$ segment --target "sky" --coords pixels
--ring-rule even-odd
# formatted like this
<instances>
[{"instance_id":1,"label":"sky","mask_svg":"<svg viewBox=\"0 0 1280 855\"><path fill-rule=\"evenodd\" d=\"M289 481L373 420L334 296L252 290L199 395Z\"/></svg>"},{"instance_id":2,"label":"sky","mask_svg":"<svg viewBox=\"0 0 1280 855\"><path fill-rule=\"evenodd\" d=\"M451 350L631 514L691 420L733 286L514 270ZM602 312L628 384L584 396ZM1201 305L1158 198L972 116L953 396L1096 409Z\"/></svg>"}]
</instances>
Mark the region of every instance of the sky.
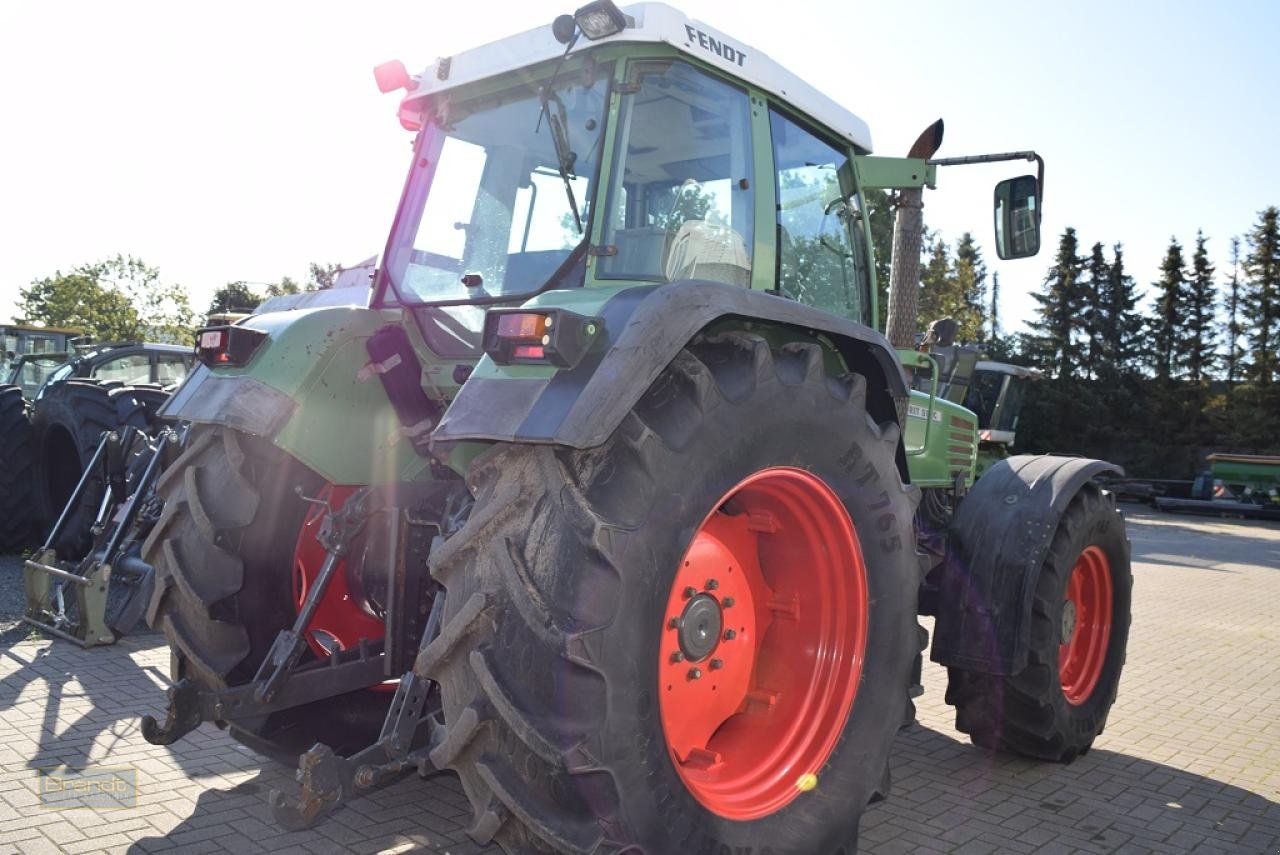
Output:
<instances>
[{"instance_id":1,"label":"sky","mask_svg":"<svg viewBox=\"0 0 1280 855\"><path fill-rule=\"evenodd\" d=\"M309 261L354 264L382 250L408 163L411 139L396 120L396 96L378 93L370 70L379 62L398 57L414 73L439 57L549 22L577 5L531 2L246 2L70 2L66 0L0 0L0 320L8 319L19 289L38 277L122 253L136 255L188 288L198 308L226 281L304 280ZM1272 153L1280 128L1274 92L1280 73L1280 2L1219 2L878 2L791 0L787 4L688 0L677 7L779 61L869 122L877 154L903 155L919 132L939 116L947 122L941 157L1035 148L1046 160L1044 239L1040 257L997 263L991 235L991 187L999 180L1024 171L1018 163L941 169L938 189L925 194L925 222L951 239L973 230L1001 281L1001 316L1007 330L1027 319L1063 228L1075 226L1085 252L1094 241L1125 243L1128 272L1149 287L1171 236L1188 245L1202 228L1220 273L1228 272L1228 240L1247 231L1263 207L1280 204L1280 162Z\"/></svg>"}]
</instances>

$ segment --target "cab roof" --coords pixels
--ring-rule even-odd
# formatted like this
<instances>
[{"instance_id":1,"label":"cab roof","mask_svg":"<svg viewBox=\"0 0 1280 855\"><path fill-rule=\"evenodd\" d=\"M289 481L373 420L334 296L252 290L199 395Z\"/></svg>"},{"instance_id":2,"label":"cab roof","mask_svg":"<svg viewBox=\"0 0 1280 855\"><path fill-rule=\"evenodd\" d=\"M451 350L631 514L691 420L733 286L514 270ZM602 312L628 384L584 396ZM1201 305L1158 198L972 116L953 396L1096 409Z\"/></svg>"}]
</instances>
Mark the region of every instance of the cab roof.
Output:
<instances>
[{"instance_id":1,"label":"cab roof","mask_svg":"<svg viewBox=\"0 0 1280 855\"><path fill-rule=\"evenodd\" d=\"M867 153L873 148L867 123L758 50L663 3L638 3L621 8L629 23L620 33L593 41L580 37L570 55L577 55L597 45L634 43L645 44L666 44L687 55L700 60L770 94L793 109L838 133ZM447 57L439 58L416 79L416 87L402 100L402 117L420 112L424 99L477 81L559 58L564 52L564 45L555 40L550 20L543 26Z\"/></svg>"}]
</instances>

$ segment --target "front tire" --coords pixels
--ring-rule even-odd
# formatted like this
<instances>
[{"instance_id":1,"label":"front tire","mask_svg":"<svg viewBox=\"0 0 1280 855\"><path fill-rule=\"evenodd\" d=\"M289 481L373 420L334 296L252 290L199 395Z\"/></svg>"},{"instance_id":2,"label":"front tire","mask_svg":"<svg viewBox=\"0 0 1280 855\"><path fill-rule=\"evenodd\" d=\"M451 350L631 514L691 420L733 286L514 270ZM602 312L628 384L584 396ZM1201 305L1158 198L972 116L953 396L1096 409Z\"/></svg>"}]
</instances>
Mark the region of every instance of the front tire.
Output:
<instances>
[{"instance_id":1,"label":"front tire","mask_svg":"<svg viewBox=\"0 0 1280 855\"><path fill-rule=\"evenodd\" d=\"M1019 673L1005 678L950 667L946 701L956 707L956 727L980 746L1050 761L1067 762L1086 752L1103 729L1116 695L1125 659L1130 619L1132 580L1129 545L1113 494L1087 484L1073 499L1062 518L1040 570L1033 601L1027 666Z\"/></svg>"},{"instance_id":2,"label":"front tire","mask_svg":"<svg viewBox=\"0 0 1280 855\"><path fill-rule=\"evenodd\" d=\"M894 462L900 433L894 423L877 424L867 415L863 377L827 378L819 346L806 343L772 348L756 335L735 334L696 342L679 354L602 447L580 451L545 446L499 445L476 460L468 479L477 500L466 526L432 554L432 573L447 588L443 629L419 659L419 668L440 684L448 732L431 759L458 772L475 812L473 839L498 842L507 852L598 852L628 848L655 853L739 850L808 853L853 852L862 807L887 789L889 747L903 715L916 639L914 604L920 573L910 531L915 492L903 486ZM835 510L814 510L832 520L849 519L865 573L846 561L849 579L865 583L865 600L853 593L845 616L861 615L860 678L849 669L810 672L832 682L822 687L850 702L816 707L818 751L800 752L812 765L761 764L760 774L783 781L764 798L738 810L691 783L670 739L671 711L665 697L673 635L670 597L681 597L684 561L712 518L746 527L743 485L781 476L811 483L804 495L830 494ZM780 590L800 580L809 565L763 545L757 552L764 575ZM700 763L729 743L716 743L742 716L733 715L689 757ZM801 591L795 602L795 622L815 621L826 606ZM764 693L743 704L769 720L771 699ZM824 553L820 539L808 538L791 557ZM727 603L725 590L705 583L702 595ZM781 524L804 529L801 516L781 514ZM709 668L713 654L700 650L695 665ZM788 699L782 691L776 709L780 721ZM833 582L815 575L814 592ZM731 765L735 748L720 754Z\"/></svg>"}]
</instances>

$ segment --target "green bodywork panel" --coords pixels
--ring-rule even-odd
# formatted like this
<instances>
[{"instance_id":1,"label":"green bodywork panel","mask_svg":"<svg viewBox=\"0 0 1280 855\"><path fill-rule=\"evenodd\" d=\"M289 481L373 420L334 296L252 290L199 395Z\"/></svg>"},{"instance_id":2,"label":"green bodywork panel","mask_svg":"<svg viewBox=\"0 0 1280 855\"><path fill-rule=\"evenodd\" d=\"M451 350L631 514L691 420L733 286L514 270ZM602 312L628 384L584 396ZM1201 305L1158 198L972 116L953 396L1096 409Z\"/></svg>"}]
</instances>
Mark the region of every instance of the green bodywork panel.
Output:
<instances>
[{"instance_id":1,"label":"green bodywork panel","mask_svg":"<svg viewBox=\"0 0 1280 855\"><path fill-rule=\"evenodd\" d=\"M910 394L905 440L910 481L921 487L949 487L955 484L957 474L962 474L966 485L974 481L977 452L977 418L971 411L959 405L913 389Z\"/></svg>"},{"instance_id":2,"label":"green bodywork panel","mask_svg":"<svg viewBox=\"0 0 1280 855\"><path fill-rule=\"evenodd\" d=\"M334 484L364 484L421 477L428 462L414 451L411 443L399 435L400 424L376 374L361 380L358 372L370 361L365 346L369 337L385 324L402 322L401 311L335 307L266 314L252 318L244 325L267 333L269 337L244 368L215 368L216 376L248 376L288 396L297 406L290 418L271 439L275 444ZM457 388L450 375L454 362L424 362L424 377L443 391ZM405 324L420 355L425 352L410 321Z\"/></svg>"},{"instance_id":3,"label":"green bodywork panel","mask_svg":"<svg viewBox=\"0 0 1280 855\"><path fill-rule=\"evenodd\" d=\"M904 189L928 187L935 188L937 167L922 159L885 157L872 155L858 155L853 158L855 173L859 187L863 189Z\"/></svg>"},{"instance_id":4,"label":"green bodywork panel","mask_svg":"<svg viewBox=\"0 0 1280 855\"><path fill-rule=\"evenodd\" d=\"M970 484L976 479L978 446L977 436L978 422L976 414L960 405L939 397L936 379L929 393L912 389L904 435L910 480L920 487L950 487L955 485L957 474L963 474L965 485ZM933 379L938 377L938 365L931 355L911 349L898 349L898 357L908 370L926 370Z\"/></svg>"}]
</instances>

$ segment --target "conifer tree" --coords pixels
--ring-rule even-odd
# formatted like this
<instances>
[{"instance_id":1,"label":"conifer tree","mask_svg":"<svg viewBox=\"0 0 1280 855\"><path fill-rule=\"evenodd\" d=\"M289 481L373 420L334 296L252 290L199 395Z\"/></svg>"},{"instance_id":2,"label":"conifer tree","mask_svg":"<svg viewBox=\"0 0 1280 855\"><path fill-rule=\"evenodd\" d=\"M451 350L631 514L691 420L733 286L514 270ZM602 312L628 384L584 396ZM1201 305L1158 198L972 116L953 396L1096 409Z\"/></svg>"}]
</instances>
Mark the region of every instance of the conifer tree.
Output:
<instances>
[{"instance_id":1,"label":"conifer tree","mask_svg":"<svg viewBox=\"0 0 1280 855\"><path fill-rule=\"evenodd\" d=\"M1113 259L1109 268L1109 278L1104 300L1105 312L1103 330L1107 365L1122 374L1132 374L1137 372L1143 331L1143 320L1136 310L1139 299L1135 280L1125 272L1123 243L1116 243L1113 247Z\"/></svg>"},{"instance_id":2,"label":"conifer tree","mask_svg":"<svg viewBox=\"0 0 1280 855\"><path fill-rule=\"evenodd\" d=\"M1085 338L1083 346L1085 350L1088 372L1093 377L1103 376L1106 372L1103 365L1106 359L1104 329L1108 324L1106 297L1110 284L1110 265L1106 262L1102 242L1097 242L1093 245L1081 282L1081 317Z\"/></svg>"},{"instance_id":3,"label":"conifer tree","mask_svg":"<svg viewBox=\"0 0 1280 855\"><path fill-rule=\"evenodd\" d=\"M1216 301L1215 268L1209 261L1205 238L1202 231L1197 231L1196 248L1193 255L1187 279L1187 311L1185 317L1185 349L1186 365L1189 378L1196 383L1208 378L1215 360L1215 315Z\"/></svg>"},{"instance_id":4,"label":"conifer tree","mask_svg":"<svg viewBox=\"0 0 1280 855\"><path fill-rule=\"evenodd\" d=\"M992 285L990 295L990 300L989 317L991 333L990 337L993 342L1000 338L1001 330L999 316L999 275L998 271L993 271L992 276Z\"/></svg>"},{"instance_id":5,"label":"conifer tree","mask_svg":"<svg viewBox=\"0 0 1280 855\"><path fill-rule=\"evenodd\" d=\"M1232 236L1230 244L1231 273L1226 301L1227 322L1223 330L1226 336L1225 349L1226 379L1229 389L1234 387L1240 378L1241 361L1243 355L1239 342L1242 333L1241 318L1241 291L1239 274L1240 266L1240 240L1238 236Z\"/></svg>"},{"instance_id":6,"label":"conifer tree","mask_svg":"<svg viewBox=\"0 0 1280 855\"><path fill-rule=\"evenodd\" d=\"M1186 350L1183 320L1188 304L1187 284L1184 273L1185 263L1181 246L1175 237L1171 241L1161 266L1161 277L1154 285L1156 292L1155 314L1150 323L1152 362L1159 380L1167 380L1177 375L1185 363Z\"/></svg>"},{"instance_id":7,"label":"conifer tree","mask_svg":"<svg viewBox=\"0 0 1280 855\"><path fill-rule=\"evenodd\" d=\"M981 255L981 251L971 233L965 232L956 244L953 276L948 295L950 314L959 324L959 336L963 341L982 341L985 337L985 297L987 270Z\"/></svg>"},{"instance_id":8,"label":"conifer tree","mask_svg":"<svg viewBox=\"0 0 1280 855\"><path fill-rule=\"evenodd\" d=\"M1245 333L1249 342L1249 357L1248 376L1264 387L1270 387L1280 370L1280 357L1276 354L1280 343L1280 222L1280 209L1272 205L1259 213L1258 222L1246 237L1250 249L1244 263L1246 282L1242 303L1249 322Z\"/></svg>"},{"instance_id":9,"label":"conifer tree","mask_svg":"<svg viewBox=\"0 0 1280 855\"><path fill-rule=\"evenodd\" d=\"M1046 275L1043 293L1032 295L1039 305L1037 312L1038 318L1029 324L1034 332L1026 339L1028 356L1041 367L1055 371L1060 378L1071 377L1081 362L1081 347L1075 335L1081 304L1080 282L1082 262L1077 253L1078 241L1074 228L1068 227L1061 236L1055 262Z\"/></svg>"},{"instance_id":10,"label":"conifer tree","mask_svg":"<svg viewBox=\"0 0 1280 855\"><path fill-rule=\"evenodd\" d=\"M921 290L918 303L918 318L917 329L924 330L934 321L948 316L948 304L947 293L950 287L952 264L948 245L939 237L935 236L925 244L927 256L921 275Z\"/></svg>"}]
</instances>

